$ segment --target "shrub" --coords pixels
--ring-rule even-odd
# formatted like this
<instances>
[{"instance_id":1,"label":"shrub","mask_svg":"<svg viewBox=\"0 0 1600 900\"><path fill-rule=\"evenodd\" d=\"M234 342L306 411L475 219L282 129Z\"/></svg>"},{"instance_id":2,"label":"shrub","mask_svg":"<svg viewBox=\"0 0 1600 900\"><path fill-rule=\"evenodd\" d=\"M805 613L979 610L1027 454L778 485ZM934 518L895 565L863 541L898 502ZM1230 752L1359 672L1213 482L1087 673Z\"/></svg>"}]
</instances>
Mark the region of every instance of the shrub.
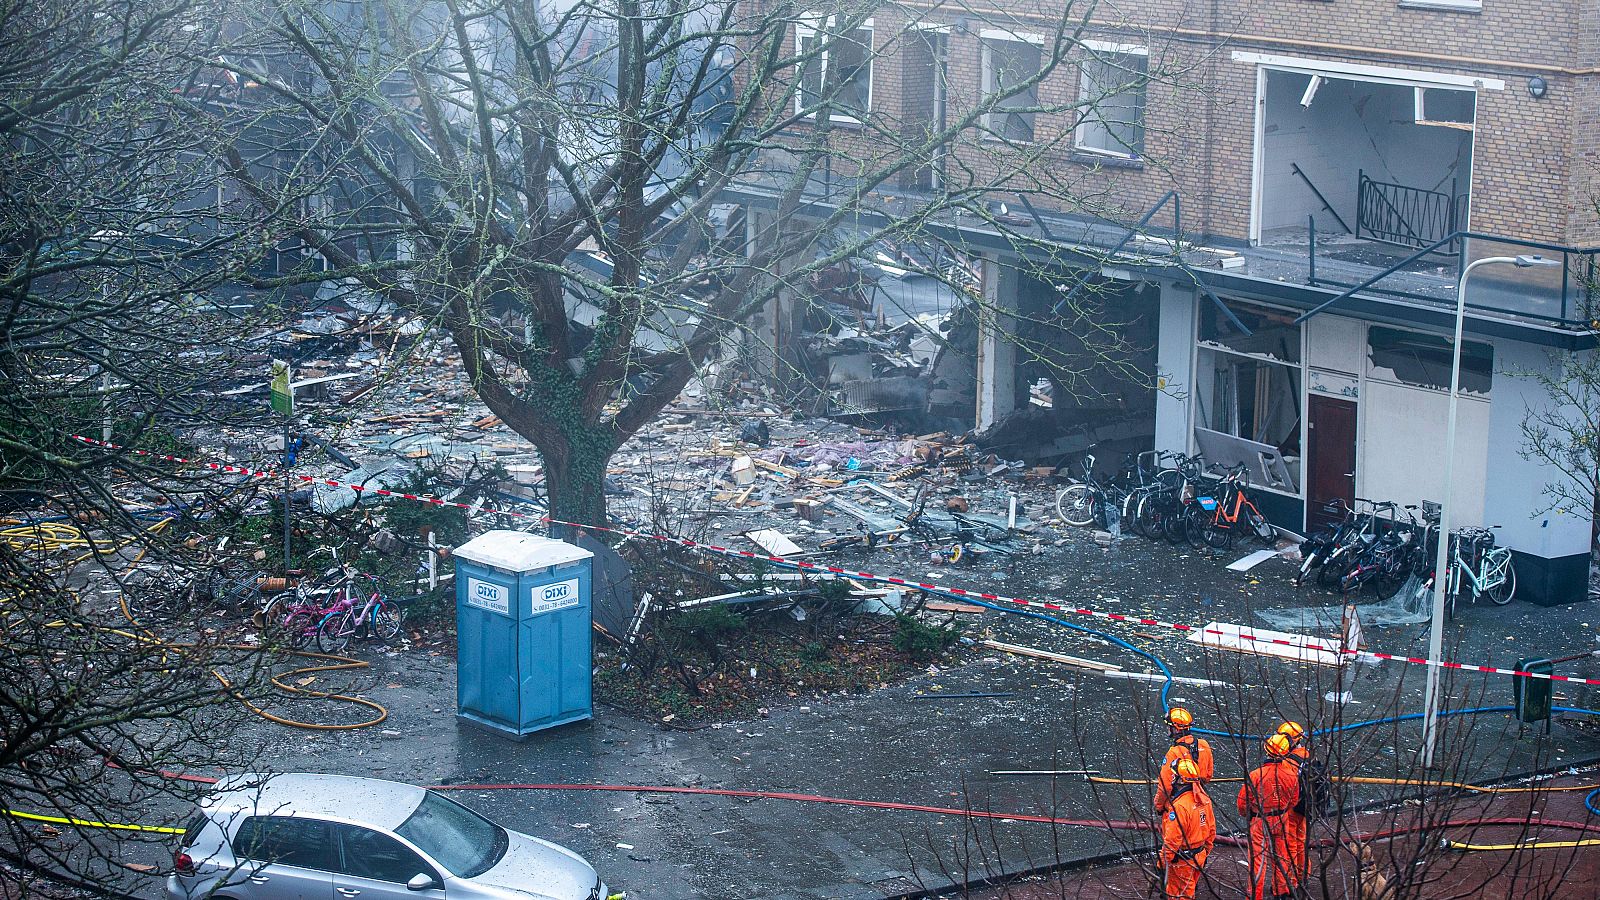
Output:
<instances>
[{"instance_id":1,"label":"shrub","mask_svg":"<svg viewBox=\"0 0 1600 900\"><path fill-rule=\"evenodd\" d=\"M897 614L895 618L896 630L892 643L895 649L915 659L922 660L931 658L949 649L960 637L960 628L954 624L941 626L928 624L911 615Z\"/></svg>"}]
</instances>

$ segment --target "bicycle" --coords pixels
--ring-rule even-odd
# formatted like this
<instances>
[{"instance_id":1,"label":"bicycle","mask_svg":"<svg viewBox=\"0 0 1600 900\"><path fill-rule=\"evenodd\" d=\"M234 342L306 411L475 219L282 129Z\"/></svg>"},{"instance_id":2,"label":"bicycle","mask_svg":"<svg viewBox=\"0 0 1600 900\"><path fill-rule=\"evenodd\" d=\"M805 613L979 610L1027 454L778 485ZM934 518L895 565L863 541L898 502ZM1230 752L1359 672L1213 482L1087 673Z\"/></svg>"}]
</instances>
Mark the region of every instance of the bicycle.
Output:
<instances>
[{"instance_id":1,"label":"bicycle","mask_svg":"<svg viewBox=\"0 0 1600 900\"><path fill-rule=\"evenodd\" d=\"M1084 480L1070 484L1057 492L1056 509L1063 523L1077 527L1084 527L1097 524L1109 531L1118 530L1122 510L1130 494L1114 482L1103 483L1093 474L1096 458L1092 453L1085 453L1082 463Z\"/></svg>"},{"instance_id":2,"label":"bicycle","mask_svg":"<svg viewBox=\"0 0 1600 900\"><path fill-rule=\"evenodd\" d=\"M1344 577L1354 565L1357 557L1378 538L1378 515L1380 511L1394 509L1396 504L1389 501L1375 501L1357 497L1355 501L1370 507L1370 513L1353 512L1353 526L1344 530L1342 539L1330 547L1317 573L1317 582L1319 586L1330 589L1338 587Z\"/></svg>"},{"instance_id":3,"label":"bicycle","mask_svg":"<svg viewBox=\"0 0 1600 900\"><path fill-rule=\"evenodd\" d=\"M1154 487L1141 495L1135 513L1136 530L1152 539L1163 537L1175 544L1184 541L1182 514L1186 505L1193 502L1194 494L1192 486L1199 478L1204 457L1164 452L1158 457L1158 461L1173 460L1175 464L1173 468L1163 468L1156 473Z\"/></svg>"},{"instance_id":4,"label":"bicycle","mask_svg":"<svg viewBox=\"0 0 1600 900\"><path fill-rule=\"evenodd\" d=\"M1198 549L1205 546L1218 550L1226 550L1232 546L1236 532L1247 532L1269 547L1276 539L1277 531L1249 497L1247 467L1240 465L1230 469L1218 485L1220 497L1202 495L1185 511L1185 521L1190 543Z\"/></svg>"},{"instance_id":5,"label":"bicycle","mask_svg":"<svg viewBox=\"0 0 1600 900\"><path fill-rule=\"evenodd\" d=\"M337 551L329 547L318 547L309 556L326 553L335 560L334 565L312 579L305 579L302 572L290 572L290 576L301 575L291 589L281 592L265 603L261 611L261 627L269 642L285 644L293 649L303 649L314 641L319 623L337 602L339 589L350 576L345 566L339 562Z\"/></svg>"},{"instance_id":6,"label":"bicycle","mask_svg":"<svg viewBox=\"0 0 1600 900\"><path fill-rule=\"evenodd\" d=\"M1129 486L1121 504L1121 521L1127 524L1129 530L1146 538L1157 539L1163 536L1161 514L1183 484L1183 474L1176 468L1169 468L1163 464L1170 459L1185 460L1189 458L1169 451L1148 450L1130 457L1130 464L1124 466L1124 474L1132 477L1124 479Z\"/></svg>"},{"instance_id":7,"label":"bicycle","mask_svg":"<svg viewBox=\"0 0 1600 900\"><path fill-rule=\"evenodd\" d=\"M1496 545L1493 531L1488 528L1467 528L1452 532L1446 588L1448 617L1454 618L1457 602L1464 588L1471 591L1473 602L1482 595L1498 606L1508 605L1514 597L1516 586L1516 577L1510 549Z\"/></svg>"},{"instance_id":8,"label":"bicycle","mask_svg":"<svg viewBox=\"0 0 1600 900\"><path fill-rule=\"evenodd\" d=\"M1391 513L1390 523L1387 531L1380 531L1377 538L1358 552L1351 565L1339 582L1340 592L1349 593L1370 586L1381 591L1397 587L1411 571L1413 561L1412 542L1417 532L1417 521L1409 511L1416 508L1413 504L1405 507L1409 525L1403 529L1398 525L1393 504L1387 504Z\"/></svg>"},{"instance_id":9,"label":"bicycle","mask_svg":"<svg viewBox=\"0 0 1600 900\"><path fill-rule=\"evenodd\" d=\"M1349 533L1356 529L1358 516L1342 498L1337 498L1322 507L1329 515L1342 515L1339 523L1331 528L1325 528L1309 537L1299 545L1303 561L1293 577L1295 587L1303 586L1310 574L1326 562L1329 553L1347 539Z\"/></svg>"},{"instance_id":10,"label":"bicycle","mask_svg":"<svg viewBox=\"0 0 1600 900\"><path fill-rule=\"evenodd\" d=\"M319 621L316 631L316 639L319 650L326 653L336 653L346 649L352 637L374 637L386 643L398 635L402 627L403 613L399 606L385 597L376 587L376 578L370 575L354 574L340 588L340 598ZM373 581L374 586L364 603L357 609L354 591L357 577Z\"/></svg>"}]
</instances>

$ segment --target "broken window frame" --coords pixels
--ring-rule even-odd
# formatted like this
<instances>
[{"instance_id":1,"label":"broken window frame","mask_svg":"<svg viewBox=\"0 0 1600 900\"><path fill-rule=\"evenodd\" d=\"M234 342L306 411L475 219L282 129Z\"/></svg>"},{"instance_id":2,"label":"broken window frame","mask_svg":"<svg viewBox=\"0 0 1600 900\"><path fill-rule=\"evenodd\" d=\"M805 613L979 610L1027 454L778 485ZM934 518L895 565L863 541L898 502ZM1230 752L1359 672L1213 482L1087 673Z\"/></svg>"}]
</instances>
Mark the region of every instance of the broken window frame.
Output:
<instances>
[{"instance_id":1,"label":"broken window frame","mask_svg":"<svg viewBox=\"0 0 1600 900\"><path fill-rule=\"evenodd\" d=\"M816 110L810 109L823 101L822 90L829 74L833 75L833 93L829 100L831 122L861 125L872 112L872 99L874 54L873 41L874 32L873 19L867 18L851 30L848 35L831 33L837 25L835 17L813 18L795 25L795 50L798 57L811 52L820 34L825 36L825 44L815 58L802 63L797 68L798 83L795 98L795 112L807 118L816 118ZM863 49L863 61L847 79L831 69L838 58L838 52L846 43L858 45ZM862 102L860 106L843 101L851 92L858 93ZM864 74L864 86L857 83Z\"/></svg>"},{"instance_id":2,"label":"broken window frame","mask_svg":"<svg viewBox=\"0 0 1600 900\"><path fill-rule=\"evenodd\" d=\"M1225 466L1241 462L1248 464L1253 488L1262 488L1293 497L1302 497L1303 433L1305 406L1305 371L1303 366L1206 345L1197 345L1196 367L1209 366L1215 371L1222 371L1217 361L1225 359L1230 378L1226 381L1233 394L1225 422L1218 423L1217 397L1223 381L1214 374L1208 396L1195 395L1194 428L1252 444L1270 447L1287 475L1287 485L1272 483L1270 473L1264 471L1260 460L1241 453L1239 459L1210 459ZM1287 425L1275 440L1258 439L1255 426L1265 421L1255 403L1264 398L1267 403L1273 402L1270 382L1263 386L1260 372L1273 372L1286 381L1286 391L1278 396L1292 405L1283 412ZM1237 372L1247 368L1254 370L1251 434L1240 434L1244 430ZM1280 449L1291 444L1296 451L1291 453ZM1204 451L1196 434L1194 445Z\"/></svg>"},{"instance_id":3,"label":"broken window frame","mask_svg":"<svg viewBox=\"0 0 1600 900\"><path fill-rule=\"evenodd\" d=\"M992 109L983 116L986 139L1015 144L1033 144L1037 139L1037 112L1014 112L1010 110L1031 108L1039 106L1039 84L1005 99L996 100ZM1004 69L996 64L996 52L1005 50L997 45L1008 44L1031 48L1039 57L1035 72L1021 75L1016 81L1024 81L1035 77L1044 65L1044 48L1047 40L1041 35L1014 32L996 29L985 29L980 32L980 88L984 97L993 97L1007 90L1018 82L1005 83L999 76ZM1016 136L1011 135L1014 123L1021 123ZM1020 133L1025 128L1025 137Z\"/></svg>"},{"instance_id":4,"label":"broken window frame","mask_svg":"<svg viewBox=\"0 0 1600 900\"><path fill-rule=\"evenodd\" d=\"M1363 352L1369 380L1439 393L1449 393L1453 351L1451 338L1442 335L1374 323L1367 328ZM1494 368L1494 346L1486 342L1465 340L1463 344L1460 390L1462 396L1486 399L1492 397ZM1374 338L1407 342L1417 349L1410 356L1418 365L1430 369L1438 376L1433 383L1408 377L1394 367L1381 364L1374 355L1379 352L1395 352L1395 346L1375 347Z\"/></svg>"},{"instance_id":5,"label":"broken window frame","mask_svg":"<svg viewBox=\"0 0 1600 900\"><path fill-rule=\"evenodd\" d=\"M1296 312L1258 303L1222 297L1223 305L1251 330L1251 334L1238 336L1244 339L1257 341L1267 335L1280 332L1273 322L1278 319L1287 320L1286 328L1293 330L1293 340L1287 341L1285 347L1290 356L1282 357L1267 352L1230 345L1225 334L1208 334L1208 325L1227 326L1232 325L1213 304L1202 304L1196 322L1197 345L1204 349L1219 349L1242 356L1299 367L1303 366L1304 325L1292 324L1297 317Z\"/></svg>"},{"instance_id":6,"label":"broken window frame","mask_svg":"<svg viewBox=\"0 0 1600 900\"><path fill-rule=\"evenodd\" d=\"M1137 45L1084 41L1083 46L1090 52L1080 63L1078 101L1084 105L1074 132L1074 149L1078 152L1115 158L1134 160L1143 157L1147 110L1148 48ZM1127 118L1110 119L1108 111L1129 109ZM1130 79L1115 85L1108 83L1121 72ZM1128 134L1119 134L1119 129L1128 129Z\"/></svg>"},{"instance_id":7,"label":"broken window frame","mask_svg":"<svg viewBox=\"0 0 1600 900\"><path fill-rule=\"evenodd\" d=\"M1207 338L1207 304L1202 304L1194 326L1194 368L1191 439L1192 449L1203 450L1199 431L1273 448L1278 465L1272 465L1255 454L1240 453L1238 459L1214 459L1210 461L1226 465L1243 462L1248 465L1253 487L1296 498L1303 498L1305 485L1304 458L1306 397L1305 326L1291 324L1293 338L1287 342L1291 360L1270 354L1231 347L1215 334ZM1215 427L1218 380L1214 373L1208 390L1200 391L1200 373L1206 365L1216 369L1219 357L1226 358L1231 373L1250 365L1257 371L1278 371L1287 382L1288 393L1279 395L1289 403L1287 430L1275 441L1257 440L1254 435L1237 433L1245 429L1234 424L1240 411L1237 380L1233 380L1232 412L1222 427ZM1293 323L1294 312L1265 304L1223 297L1224 304L1260 334L1267 333L1266 320L1282 317ZM1286 453L1278 448L1291 444L1296 452ZM1262 421L1259 414L1251 416L1257 422Z\"/></svg>"},{"instance_id":8,"label":"broken window frame","mask_svg":"<svg viewBox=\"0 0 1600 900\"><path fill-rule=\"evenodd\" d=\"M1467 89L1436 87L1418 85L1413 87L1414 124L1421 126L1445 127L1468 131L1475 131L1477 96L1475 91ZM1456 119L1442 118L1430 118L1427 113L1427 97L1428 93L1441 94L1463 94L1471 99L1469 117Z\"/></svg>"}]
</instances>

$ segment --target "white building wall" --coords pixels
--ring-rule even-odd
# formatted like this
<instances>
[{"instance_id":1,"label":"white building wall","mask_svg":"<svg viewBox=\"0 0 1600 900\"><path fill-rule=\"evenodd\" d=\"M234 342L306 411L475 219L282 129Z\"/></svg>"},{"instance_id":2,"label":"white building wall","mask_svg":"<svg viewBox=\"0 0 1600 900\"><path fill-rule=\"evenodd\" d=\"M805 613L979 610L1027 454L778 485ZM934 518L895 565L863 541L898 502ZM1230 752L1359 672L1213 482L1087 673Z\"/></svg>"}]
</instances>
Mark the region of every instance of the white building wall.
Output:
<instances>
[{"instance_id":1,"label":"white building wall","mask_svg":"<svg viewBox=\"0 0 1600 900\"><path fill-rule=\"evenodd\" d=\"M1448 393L1367 378L1359 408L1361 438L1358 454L1357 496L1378 500L1393 500L1403 506L1427 501L1440 502L1445 494L1445 439L1448 417ZM1499 379L1495 378L1495 403L1463 394L1459 406L1452 518L1457 528L1483 524L1491 406L1498 405Z\"/></svg>"},{"instance_id":2,"label":"white building wall","mask_svg":"<svg viewBox=\"0 0 1600 900\"><path fill-rule=\"evenodd\" d=\"M1536 460L1523 458L1521 426L1530 410L1544 410L1551 401L1535 377L1526 373L1559 371L1563 359L1546 349L1514 341L1502 340L1495 342L1494 406L1488 426L1491 476L1486 485L1485 502L1488 524L1501 526L1496 541L1517 550L1550 559L1589 552L1590 517L1547 510L1553 501L1545 494L1546 486L1564 479L1563 473Z\"/></svg>"}]
</instances>

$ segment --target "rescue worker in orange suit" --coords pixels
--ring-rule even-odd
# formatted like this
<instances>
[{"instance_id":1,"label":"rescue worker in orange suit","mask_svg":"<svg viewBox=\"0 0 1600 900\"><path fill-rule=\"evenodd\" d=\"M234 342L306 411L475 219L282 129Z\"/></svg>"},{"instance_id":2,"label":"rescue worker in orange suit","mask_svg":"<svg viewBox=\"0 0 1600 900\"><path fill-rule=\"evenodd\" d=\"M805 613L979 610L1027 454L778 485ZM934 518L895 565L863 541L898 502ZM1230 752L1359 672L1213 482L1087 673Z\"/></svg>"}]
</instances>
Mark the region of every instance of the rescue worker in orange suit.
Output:
<instances>
[{"instance_id":1,"label":"rescue worker in orange suit","mask_svg":"<svg viewBox=\"0 0 1600 900\"><path fill-rule=\"evenodd\" d=\"M1186 708L1174 707L1165 716L1172 744L1167 751L1162 766L1157 773L1157 790L1154 805L1157 814L1164 814L1167 810L1168 800L1175 786L1174 764L1182 759L1188 759L1196 764L1200 784L1208 784L1214 773L1214 763L1212 750L1208 742L1192 734L1193 716Z\"/></svg>"},{"instance_id":2,"label":"rescue worker in orange suit","mask_svg":"<svg viewBox=\"0 0 1600 900\"><path fill-rule=\"evenodd\" d=\"M1216 838L1216 821L1212 802L1204 788L1198 765L1191 759L1181 758L1166 767L1171 772L1174 785L1162 818L1162 841L1160 863L1165 872L1165 896L1171 900L1195 900L1199 879Z\"/></svg>"},{"instance_id":3,"label":"rescue worker in orange suit","mask_svg":"<svg viewBox=\"0 0 1600 900\"><path fill-rule=\"evenodd\" d=\"M1276 900L1290 897L1305 876L1307 869L1306 846L1306 819L1296 808L1300 799L1299 760L1293 754L1292 742L1286 735L1274 733L1264 741L1268 760L1249 773L1236 798L1237 811L1250 822L1250 900Z\"/></svg>"}]
</instances>

